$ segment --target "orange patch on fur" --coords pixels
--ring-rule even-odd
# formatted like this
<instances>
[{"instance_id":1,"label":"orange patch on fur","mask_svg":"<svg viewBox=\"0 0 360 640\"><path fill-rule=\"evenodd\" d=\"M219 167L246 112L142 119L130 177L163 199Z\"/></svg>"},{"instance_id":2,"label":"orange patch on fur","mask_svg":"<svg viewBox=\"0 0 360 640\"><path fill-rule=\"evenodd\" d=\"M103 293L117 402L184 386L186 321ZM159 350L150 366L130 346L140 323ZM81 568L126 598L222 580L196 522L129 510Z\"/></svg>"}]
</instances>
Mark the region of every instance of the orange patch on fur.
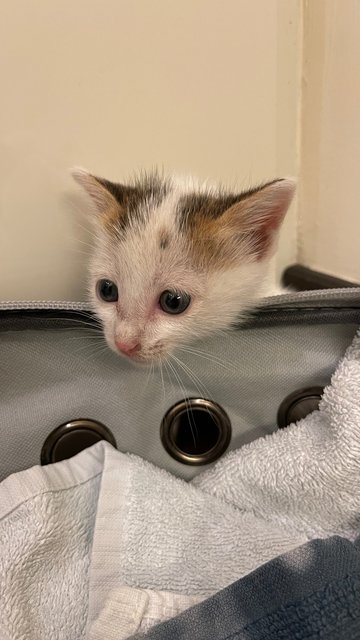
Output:
<instances>
[{"instance_id":1,"label":"orange patch on fur","mask_svg":"<svg viewBox=\"0 0 360 640\"><path fill-rule=\"evenodd\" d=\"M104 227L111 231L122 219L125 215L125 210L118 204L115 202L101 215L100 220Z\"/></svg>"},{"instance_id":2,"label":"orange patch on fur","mask_svg":"<svg viewBox=\"0 0 360 640\"><path fill-rule=\"evenodd\" d=\"M199 217L194 225L187 231L191 256L194 264L201 268L205 268L208 270L219 270L231 268L238 262L239 256L239 239L236 239L233 228L229 225L223 222L221 218L217 220L210 220L204 217Z\"/></svg>"},{"instance_id":3,"label":"orange patch on fur","mask_svg":"<svg viewBox=\"0 0 360 640\"><path fill-rule=\"evenodd\" d=\"M201 213L193 215L193 224L187 228L191 254L195 264L211 269L221 270L230 268L238 264L243 259L250 258L256 260L260 260L270 253L273 244L274 236L283 219L286 209L280 205L268 204L262 190L251 195L247 198L231 206L221 215L214 219Z\"/></svg>"}]
</instances>

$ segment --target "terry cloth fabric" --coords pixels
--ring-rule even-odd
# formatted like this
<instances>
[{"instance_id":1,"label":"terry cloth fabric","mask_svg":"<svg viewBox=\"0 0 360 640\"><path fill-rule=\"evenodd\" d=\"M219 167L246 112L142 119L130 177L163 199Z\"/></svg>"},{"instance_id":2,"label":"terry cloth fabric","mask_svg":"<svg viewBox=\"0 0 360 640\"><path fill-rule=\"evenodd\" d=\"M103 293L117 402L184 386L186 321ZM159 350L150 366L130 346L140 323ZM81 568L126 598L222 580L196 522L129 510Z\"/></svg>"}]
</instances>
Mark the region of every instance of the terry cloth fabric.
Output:
<instances>
[{"instance_id":1,"label":"terry cloth fabric","mask_svg":"<svg viewBox=\"0 0 360 640\"><path fill-rule=\"evenodd\" d=\"M189 596L168 592L158 592L147 590L130 588L125 586L111 591L99 616L89 630L88 640L125 640L137 632L145 632L158 623L176 616L183 611L200 602L202 598L198 596Z\"/></svg>"}]
</instances>

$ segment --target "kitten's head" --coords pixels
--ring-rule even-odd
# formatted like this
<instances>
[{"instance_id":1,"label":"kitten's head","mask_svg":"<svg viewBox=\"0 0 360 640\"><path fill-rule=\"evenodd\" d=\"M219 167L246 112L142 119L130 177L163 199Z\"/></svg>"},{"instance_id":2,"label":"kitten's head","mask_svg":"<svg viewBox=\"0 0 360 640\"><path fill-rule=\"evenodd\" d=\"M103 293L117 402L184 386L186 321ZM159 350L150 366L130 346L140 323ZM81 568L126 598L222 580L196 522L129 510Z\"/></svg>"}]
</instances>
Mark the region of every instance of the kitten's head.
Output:
<instances>
[{"instance_id":1,"label":"kitten's head","mask_svg":"<svg viewBox=\"0 0 360 640\"><path fill-rule=\"evenodd\" d=\"M295 180L280 179L241 193L230 193L173 177L163 178L156 174L141 177L129 185L113 183L82 170L74 170L73 175L88 193L94 204L95 245L90 267L90 293L95 312L102 322L106 340L112 349L138 361L147 362L165 357L177 347L230 326L252 308L263 294L270 260L275 250L278 231L294 193Z\"/></svg>"}]
</instances>

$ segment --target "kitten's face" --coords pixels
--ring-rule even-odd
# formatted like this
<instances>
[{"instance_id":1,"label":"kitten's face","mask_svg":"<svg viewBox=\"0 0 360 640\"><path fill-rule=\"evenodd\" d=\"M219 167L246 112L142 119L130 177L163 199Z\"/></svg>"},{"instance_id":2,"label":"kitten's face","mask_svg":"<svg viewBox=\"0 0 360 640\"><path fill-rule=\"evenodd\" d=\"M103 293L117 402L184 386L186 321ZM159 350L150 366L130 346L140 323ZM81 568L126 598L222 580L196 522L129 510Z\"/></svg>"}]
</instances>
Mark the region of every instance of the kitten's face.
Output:
<instances>
[{"instance_id":1,"label":"kitten's face","mask_svg":"<svg viewBox=\"0 0 360 640\"><path fill-rule=\"evenodd\" d=\"M198 338L228 327L252 307L263 293L270 258L274 251L277 232L294 192L294 181L280 180L243 194L227 194L214 190L210 191L186 181L152 175L126 187L94 177L83 171L75 171L74 176L86 189L96 206L94 220L96 242L90 268L90 293L94 308L103 325L106 340L113 350L133 360L144 362L162 359L174 350Z\"/></svg>"}]
</instances>

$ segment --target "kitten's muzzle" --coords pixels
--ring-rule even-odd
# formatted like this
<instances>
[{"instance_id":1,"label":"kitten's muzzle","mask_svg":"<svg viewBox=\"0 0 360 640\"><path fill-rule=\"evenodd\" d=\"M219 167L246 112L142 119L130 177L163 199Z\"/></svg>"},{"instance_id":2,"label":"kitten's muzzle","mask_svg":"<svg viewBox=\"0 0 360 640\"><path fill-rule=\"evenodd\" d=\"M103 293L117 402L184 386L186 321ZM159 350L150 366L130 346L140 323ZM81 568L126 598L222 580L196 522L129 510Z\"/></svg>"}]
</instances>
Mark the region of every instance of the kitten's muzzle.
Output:
<instances>
[{"instance_id":1,"label":"kitten's muzzle","mask_svg":"<svg viewBox=\"0 0 360 640\"><path fill-rule=\"evenodd\" d=\"M140 343L132 341L127 342L123 341L116 340L115 343L117 349L122 353L130 357L134 356L135 355L140 351L141 347Z\"/></svg>"},{"instance_id":2,"label":"kitten's muzzle","mask_svg":"<svg viewBox=\"0 0 360 640\"><path fill-rule=\"evenodd\" d=\"M115 349L121 354L126 356L134 361L148 363L149 361L161 359L165 354L164 344L160 341L153 345L145 347L140 342L136 342L136 340L130 341L115 340L114 343Z\"/></svg>"}]
</instances>

